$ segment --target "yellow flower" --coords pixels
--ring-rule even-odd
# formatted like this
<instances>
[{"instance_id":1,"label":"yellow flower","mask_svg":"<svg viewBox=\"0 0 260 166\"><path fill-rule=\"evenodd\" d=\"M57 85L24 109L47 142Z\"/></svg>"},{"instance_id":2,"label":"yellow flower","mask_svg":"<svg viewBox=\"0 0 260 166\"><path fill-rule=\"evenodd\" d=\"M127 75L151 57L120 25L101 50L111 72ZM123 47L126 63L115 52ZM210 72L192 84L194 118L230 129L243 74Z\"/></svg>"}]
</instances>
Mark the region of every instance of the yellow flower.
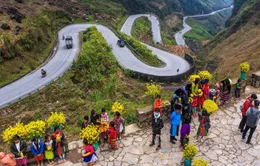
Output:
<instances>
[{"instance_id":1,"label":"yellow flower","mask_svg":"<svg viewBox=\"0 0 260 166\"><path fill-rule=\"evenodd\" d=\"M33 138L34 137L42 137L44 135L46 128L46 122L45 122L41 120L37 120L37 121L30 122L29 124L25 125L25 129L27 130L27 135L25 136L29 139Z\"/></svg>"},{"instance_id":2,"label":"yellow flower","mask_svg":"<svg viewBox=\"0 0 260 166\"><path fill-rule=\"evenodd\" d=\"M121 103L118 102L114 102L112 106L112 112L115 112L113 113L118 112L121 114L123 113L124 107Z\"/></svg>"},{"instance_id":3,"label":"yellow flower","mask_svg":"<svg viewBox=\"0 0 260 166\"><path fill-rule=\"evenodd\" d=\"M183 158L187 160L192 160L197 153L198 153L198 149L197 149L196 145L188 144L186 145L185 146L183 153Z\"/></svg>"},{"instance_id":4,"label":"yellow flower","mask_svg":"<svg viewBox=\"0 0 260 166\"><path fill-rule=\"evenodd\" d=\"M217 111L218 109L218 105L213 101L209 99L207 100L205 100L203 104L203 108L207 111L208 114L211 114Z\"/></svg>"},{"instance_id":5,"label":"yellow flower","mask_svg":"<svg viewBox=\"0 0 260 166\"><path fill-rule=\"evenodd\" d=\"M94 144L97 140L98 142L99 137L99 133L100 134L98 130L93 124L89 124L86 128L81 131L81 137L82 139L86 139L87 140L89 144Z\"/></svg>"},{"instance_id":6,"label":"yellow flower","mask_svg":"<svg viewBox=\"0 0 260 166\"><path fill-rule=\"evenodd\" d=\"M198 89L198 95L200 98L203 94L203 91L200 89Z\"/></svg>"},{"instance_id":7,"label":"yellow flower","mask_svg":"<svg viewBox=\"0 0 260 166\"><path fill-rule=\"evenodd\" d=\"M27 131L23 124L18 122L15 126L11 126L9 127L4 131L3 132L2 136L4 141L10 144L12 143L13 139L14 136L17 135L21 137L22 138L26 138L27 134Z\"/></svg>"},{"instance_id":8,"label":"yellow flower","mask_svg":"<svg viewBox=\"0 0 260 166\"><path fill-rule=\"evenodd\" d=\"M239 67L242 73L243 72L248 72L250 69L250 65L246 62L242 62L244 63L241 63Z\"/></svg>"},{"instance_id":9,"label":"yellow flower","mask_svg":"<svg viewBox=\"0 0 260 166\"><path fill-rule=\"evenodd\" d=\"M199 74L198 74L201 79L208 79L209 80L213 77L211 73L206 70L204 71L200 71Z\"/></svg>"},{"instance_id":10,"label":"yellow flower","mask_svg":"<svg viewBox=\"0 0 260 166\"><path fill-rule=\"evenodd\" d=\"M192 84L194 82L196 78L199 78L200 80L200 76L195 74L191 75L190 74L189 80Z\"/></svg>"},{"instance_id":11,"label":"yellow flower","mask_svg":"<svg viewBox=\"0 0 260 166\"><path fill-rule=\"evenodd\" d=\"M56 112L52 112L51 115L47 120L48 127L54 127L58 125L64 127L65 123L66 123L66 119L63 113L61 111L60 113Z\"/></svg>"},{"instance_id":12,"label":"yellow flower","mask_svg":"<svg viewBox=\"0 0 260 166\"><path fill-rule=\"evenodd\" d=\"M154 98L161 93L162 87L161 86L154 83L148 84L147 82L146 87L148 91L144 93L147 95L152 97L153 98Z\"/></svg>"},{"instance_id":13,"label":"yellow flower","mask_svg":"<svg viewBox=\"0 0 260 166\"><path fill-rule=\"evenodd\" d=\"M208 162L207 162L204 160L200 158L197 158L193 160L192 165L193 166L208 166Z\"/></svg>"}]
</instances>

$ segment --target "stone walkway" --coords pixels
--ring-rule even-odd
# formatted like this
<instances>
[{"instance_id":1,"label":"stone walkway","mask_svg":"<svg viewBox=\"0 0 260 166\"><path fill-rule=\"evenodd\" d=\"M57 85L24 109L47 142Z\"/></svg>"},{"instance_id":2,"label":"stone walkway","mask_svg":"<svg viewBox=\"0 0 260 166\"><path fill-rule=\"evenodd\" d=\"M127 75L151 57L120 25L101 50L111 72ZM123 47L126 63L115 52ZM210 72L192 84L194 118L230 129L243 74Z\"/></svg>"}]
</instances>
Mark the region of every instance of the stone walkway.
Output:
<instances>
[{"instance_id":1,"label":"stone walkway","mask_svg":"<svg viewBox=\"0 0 260 166\"><path fill-rule=\"evenodd\" d=\"M195 137L198 125L198 121L195 117L192 124L191 137L191 143L195 143L199 148L199 154L195 157L200 157L208 161L213 166L260 166L260 129L258 128L253 135L252 142L255 146L250 146L241 141L241 134L238 130L238 126L241 119L240 106L243 103L244 99L228 108L222 109L220 110L211 117L211 127L208 136L198 142ZM155 150L156 147L149 147L151 140L151 129L139 130L125 137L121 140L120 147L117 151L112 151L105 148L98 152L99 160L96 165L107 166L125 166L129 165L156 166L162 165L177 166L181 165L182 155L179 142L177 144L173 145L169 143L169 124L167 121L162 133L162 149L158 151ZM68 154L69 162L61 164L65 166L74 165L78 166L82 165L80 156L81 150L79 149L75 149ZM260 95L258 95L259 99Z\"/></svg>"}]
</instances>

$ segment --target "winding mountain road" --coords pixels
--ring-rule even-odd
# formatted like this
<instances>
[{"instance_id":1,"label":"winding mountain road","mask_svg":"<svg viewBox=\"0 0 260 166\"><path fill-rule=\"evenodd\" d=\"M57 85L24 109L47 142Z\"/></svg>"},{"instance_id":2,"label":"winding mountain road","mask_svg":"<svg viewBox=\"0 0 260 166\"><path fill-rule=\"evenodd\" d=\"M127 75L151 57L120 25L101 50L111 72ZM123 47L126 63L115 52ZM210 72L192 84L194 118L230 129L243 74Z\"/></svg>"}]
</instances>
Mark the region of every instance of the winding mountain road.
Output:
<instances>
[{"instance_id":1,"label":"winding mountain road","mask_svg":"<svg viewBox=\"0 0 260 166\"><path fill-rule=\"evenodd\" d=\"M192 29L186 22L186 19L189 18L205 17L208 16L213 15L220 12L231 9L234 7L232 6L225 8L215 11L212 12L208 14L195 15L189 16L185 16L183 20L183 23L184 29L175 34L175 38L177 45L181 45L185 46L186 45L185 41L183 37L183 35Z\"/></svg>"},{"instance_id":2,"label":"winding mountain road","mask_svg":"<svg viewBox=\"0 0 260 166\"><path fill-rule=\"evenodd\" d=\"M12 103L33 93L59 78L61 76L71 67L73 61L77 56L80 50L79 36L79 32L86 30L89 26L96 26L98 30L102 33L105 39L112 48L112 52L117 59L120 65L125 68L134 71L145 74L159 76L163 77L166 76L171 77L185 72L191 68L188 62L182 58L178 56L147 45L149 49L151 49L158 57L161 60L165 63L165 66L158 68L149 66L145 64L135 57L130 50L126 47L122 48L117 45L117 41L119 38L108 28L104 26L95 24L74 24L65 27L59 31L58 35L59 37L59 44L55 55L47 64L42 67L47 71L47 76L44 78L41 77L41 73L39 69L12 83L0 89L0 109ZM135 19L141 16L147 16L151 20L154 37L154 42L161 42L160 28L158 19L152 15L135 15L129 17L123 26L121 31L130 35L132 26ZM63 34L66 36L73 36L73 44L74 44L72 49L66 49L64 40L60 39ZM179 69L179 72L176 70Z\"/></svg>"}]
</instances>

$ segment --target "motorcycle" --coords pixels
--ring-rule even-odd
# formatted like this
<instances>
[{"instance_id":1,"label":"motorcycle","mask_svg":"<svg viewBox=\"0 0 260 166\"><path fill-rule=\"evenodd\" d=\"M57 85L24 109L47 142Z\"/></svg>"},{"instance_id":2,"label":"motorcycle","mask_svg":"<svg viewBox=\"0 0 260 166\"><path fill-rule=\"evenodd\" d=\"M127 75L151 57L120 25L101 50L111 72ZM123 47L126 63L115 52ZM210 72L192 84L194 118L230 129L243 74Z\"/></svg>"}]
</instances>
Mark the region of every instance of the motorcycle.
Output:
<instances>
[{"instance_id":1,"label":"motorcycle","mask_svg":"<svg viewBox=\"0 0 260 166\"><path fill-rule=\"evenodd\" d=\"M41 73L42 77L45 77L47 74L47 72L43 69L41 69Z\"/></svg>"}]
</instances>

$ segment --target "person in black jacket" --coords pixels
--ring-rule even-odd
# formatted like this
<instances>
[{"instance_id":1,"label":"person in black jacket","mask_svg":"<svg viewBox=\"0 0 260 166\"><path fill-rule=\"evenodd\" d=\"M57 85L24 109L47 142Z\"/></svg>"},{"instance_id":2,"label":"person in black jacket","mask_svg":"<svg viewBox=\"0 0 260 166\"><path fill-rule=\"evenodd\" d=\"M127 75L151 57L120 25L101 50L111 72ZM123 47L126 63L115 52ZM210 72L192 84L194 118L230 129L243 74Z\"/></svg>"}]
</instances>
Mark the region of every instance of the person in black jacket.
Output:
<instances>
[{"instance_id":1,"label":"person in black jacket","mask_svg":"<svg viewBox=\"0 0 260 166\"><path fill-rule=\"evenodd\" d=\"M89 117L88 116L84 116L84 122L82 124L81 129L84 129L88 126L89 122Z\"/></svg>"},{"instance_id":2,"label":"person in black jacket","mask_svg":"<svg viewBox=\"0 0 260 166\"><path fill-rule=\"evenodd\" d=\"M98 120L100 116L96 113L96 110L92 110L91 113L91 123L93 123L95 125L101 125L101 123L96 120Z\"/></svg>"},{"instance_id":3,"label":"person in black jacket","mask_svg":"<svg viewBox=\"0 0 260 166\"><path fill-rule=\"evenodd\" d=\"M16 159L17 165L20 166L26 166L28 162L28 158L26 153L27 151L27 145L25 141L21 140L19 136L17 135L15 135L13 139L14 141L15 142L11 144L10 149L10 150L14 155Z\"/></svg>"},{"instance_id":4,"label":"person in black jacket","mask_svg":"<svg viewBox=\"0 0 260 166\"><path fill-rule=\"evenodd\" d=\"M157 108L154 113L153 115L152 126L152 130L153 134L152 139L152 143L149 145L151 146L155 145L155 138L157 134L158 136L158 143L159 143L156 149L157 150L159 150L161 147L161 130L164 126L163 120L160 114L160 110L161 109Z\"/></svg>"}]
</instances>

